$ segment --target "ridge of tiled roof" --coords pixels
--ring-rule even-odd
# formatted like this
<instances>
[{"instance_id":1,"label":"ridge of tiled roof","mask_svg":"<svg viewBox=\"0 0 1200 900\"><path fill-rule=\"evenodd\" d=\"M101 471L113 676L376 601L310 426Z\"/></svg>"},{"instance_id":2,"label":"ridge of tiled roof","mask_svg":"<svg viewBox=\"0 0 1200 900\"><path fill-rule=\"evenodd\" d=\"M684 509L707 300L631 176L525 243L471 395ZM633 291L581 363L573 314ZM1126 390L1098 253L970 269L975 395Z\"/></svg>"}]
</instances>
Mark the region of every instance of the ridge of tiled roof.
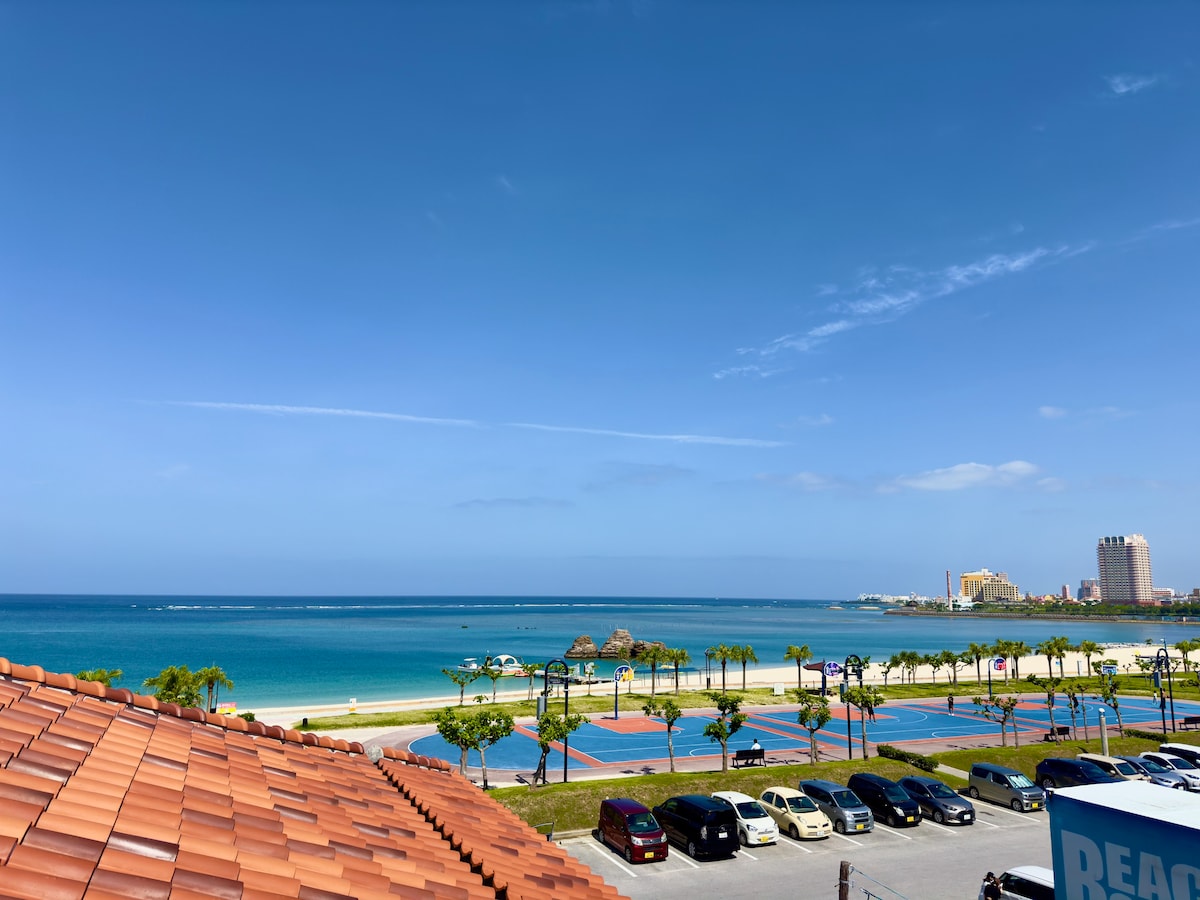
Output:
<instances>
[{"instance_id":1,"label":"ridge of tiled roof","mask_svg":"<svg viewBox=\"0 0 1200 900\"><path fill-rule=\"evenodd\" d=\"M616 900L616 889L443 763L389 748L373 763L360 744L314 738L279 728L255 729L241 719L187 709L0 658L0 899L27 900L214 897L247 900L411 897L462 900Z\"/></svg>"}]
</instances>

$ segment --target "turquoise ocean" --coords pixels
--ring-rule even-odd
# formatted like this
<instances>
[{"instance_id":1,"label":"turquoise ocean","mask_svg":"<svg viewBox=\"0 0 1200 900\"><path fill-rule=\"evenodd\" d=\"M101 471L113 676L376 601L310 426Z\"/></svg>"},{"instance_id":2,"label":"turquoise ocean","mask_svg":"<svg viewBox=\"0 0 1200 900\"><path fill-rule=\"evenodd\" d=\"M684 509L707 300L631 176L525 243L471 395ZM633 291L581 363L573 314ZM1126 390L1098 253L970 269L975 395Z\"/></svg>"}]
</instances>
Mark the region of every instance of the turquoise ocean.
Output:
<instances>
[{"instance_id":1,"label":"turquoise ocean","mask_svg":"<svg viewBox=\"0 0 1200 900\"><path fill-rule=\"evenodd\" d=\"M244 708L381 701L456 694L457 689L441 671L467 658L508 653L532 662L561 657L578 635L590 635L599 646L615 628L629 629L635 639L657 640L691 652L690 684L702 684L705 648L718 643L751 645L762 665L783 665L788 644L808 644L818 659L841 660L853 653L879 662L898 651L934 652L1002 638L1035 644L1055 635L1101 643L1173 643L1194 635L1194 629L1150 623L928 618L884 615L882 611L828 608L836 601L703 598L505 597L316 597L0 595L0 657L52 671L73 672L91 668L120 668L125 675L117 685L139 691L143 680L169 665L221 666L236 684L220 698ZM729 668L729 684L740 685L740 667ZM501 689L524 686L523 679L503 679ZM596 674L611 674L613 663L599 663Z\"/></svg>"}]
</instances>

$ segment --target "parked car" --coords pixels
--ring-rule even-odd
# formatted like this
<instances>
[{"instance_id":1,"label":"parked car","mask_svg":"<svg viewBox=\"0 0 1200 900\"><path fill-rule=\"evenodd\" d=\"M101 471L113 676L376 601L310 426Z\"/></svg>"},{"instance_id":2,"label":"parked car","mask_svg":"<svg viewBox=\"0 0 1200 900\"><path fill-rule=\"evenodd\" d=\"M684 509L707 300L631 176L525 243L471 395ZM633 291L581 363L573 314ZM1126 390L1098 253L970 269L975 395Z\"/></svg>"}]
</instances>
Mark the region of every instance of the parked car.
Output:
<instances>
[{"instance_id":1,"label":"parked car","mask_svg":"<svg viewBox=\"0 0 1200 900\"><path fill-rule=\"evenodd\" d=\"M1158 748L1159 752L1168 753L1187 760L1191 762L1195 765L1200 766L1200 746L1177 743L1161 743Z\"/></svg>"},{"instance_id":2,"label":"parked car","mask_svg":"<svg viewBox=\"0 0 1200 900\"><path fill-rule=\"evenodd\" d=\"M735 814L727 804L704 795L692 794L669 798L653 808L653 814L666 833L669 839L684 847L689 856L696 858L702 856L716 857L733 855L739 847Z\"/></svg>"},{"instance_id":3,"label":"parked car","mask_svg":"<svg viewBox=\"0 0 1200 900\"><path fill-rule=\"evenodd\" d=\"M598 826L598 835L601 840L622 854L628 863L666 859L668 855L668 845L667 836L649 809L637 801L627 798L614 798L601 801Z\"/></svg>"},{"instance_id":4,"label":"parked car","mask_svg":"<svg viewBox=\"0 0 1200 900\"><path fill-rule=\"evenodd\" d=\"M1084 760L1054 757L1048 757L1039 761L1036 767L1035 781L1045 789L1093 784L1116 783L1124 779L1109 775L1093 763Z\"/></svg>"},{"instance_id":5,"label":"parked car","mask_svg":"<svg viewBox=\"0 0 1200 900\"><path fill-rule=\"evenodd\" d=\"M781 786L773 786L763 791L759 800L775 822L780 830L794 839L820 839L829 837L833 830L830 820L812 799L799 790Z\"/></svg>"},{"instance_id":6,"label":"parked car","mask_svg":"<svg viewBox=\"0 0 1200 900\"><path fill-rule=\"evenodd\" d=\"M1128 762L1148 777L1151 783L1175 789L1188 790L1188 782L1183 773L1163 765L1149 758L1125 755L1117 757Z\"/></svg>"},{"instance_id":7,"label":"parked car","mask_svg":"<svg viewBox=\"0 0 1200 900\"><path fill-rule=\"evenodd\" d=\"M1054 900L1054 875L1051 869L1038 866L1020 866L1005 871L998 879L1003 900ZM978 900L983 900L984 895L982 885Z\"/></svg>"},{"instance_id":8,"label":"parked car","mask_svg":"<svg viewBox=\"0 0 1200 900\"><path fill-rule=\"evenodd\" d=\"M898 784L909 796L917 802L922 814L939 824L974 824L976 817L974 806L970 801L962 797L947 785L933 778L924 776L905 776L899 780Z\"/></svg>"},{"instance_id":9,"label":"parked car","mask_svg":"<svg viewBox=\"0 0 1200 900\"><path fill-rule=\"evenodd\" d=\"M969 773L968 795L973 799L983 798L987 800L1009 806L1016 811L1030 811L1044 809L1046 796L1044 791L1018 770L990 763L974 763Z\"/></svg>"},{"instance_id":10,"label":"parked car","mask_svg":"<svg viewBox=\"0 0 1200 900\"><path fill-rule=\"evenodd\" d=\"M855 773L848 780L847 787L854 791L871 810L876 820L881 820L891 827L916 826L921 823L921 812L919 804L905 792L897 783L885 777L872 773Z\"/></svg>"},{"instance_id":11,"label":"parked car","mask_svg":"<svg viewBox=\"0 0 1200 900\"><path fill-rule=\"evenodd\" d=\"M1145 751L1140 755L1180 773L1187 780L1188 791L1200 792L1200 770L1189 760L1167 753L1156 751Z\"/></svg>"},{"instance_id":12,"label":"parked car","mask_svg":"<svg viewBox=\"0 0 1200 900\"><path fill-rule=\"evenodd\" d=\"M779 830L774 820L754 797L735 791L722 791L711 794L713 798L729 805L734 811L737 822L738 837L743 846L767 844L775 843L779 836Z\"/></svg>"},{"instance_id":13,"label":"parked car","mask_svg":"<svg viewBox=\"0 0 1200 900\"><path fill-rule=\"evenodd\" d=\"M871 810L851 789L828 780L812 779L799 782L799 789L809 796L829 818L838 833L855 832L868 832L874 829L874 819Z\"/></svg>"},{"instance_id":14,"label":"parked car","mask_svg":"<svg viewBox=\"0 0 1200 900\"><path fill-rule=\"evenodd\" d=\"M1076 758L1093 764L1109 775L1123 780L1142 781L1150 781L1148 776L1126 760L1115 757L1089 753L1079 753Z\"/></svg>"}]
</instances>

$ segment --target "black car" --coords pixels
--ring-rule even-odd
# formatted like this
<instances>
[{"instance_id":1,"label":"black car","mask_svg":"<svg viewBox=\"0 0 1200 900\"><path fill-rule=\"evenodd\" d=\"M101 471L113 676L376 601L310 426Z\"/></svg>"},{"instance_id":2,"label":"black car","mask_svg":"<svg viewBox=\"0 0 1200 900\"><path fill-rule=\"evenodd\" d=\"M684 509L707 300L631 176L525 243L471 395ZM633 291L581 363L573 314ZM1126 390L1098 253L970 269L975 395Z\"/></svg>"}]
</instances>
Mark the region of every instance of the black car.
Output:
<instances>
[{"instance_id":1,"label":"black car","mask_svg":"<svg viewBox=\"0 0 1200 900\"><path fill-rule=\"evenodd\" d=\"M913 799L894 781L873 773L856 773L849 778L847 785L873 812L877 820L881 820L891 827L916 826L921 823L921 812L919 804Z\"/></svg>"},{"instance_id":2,"label":"black car","mask_svg":"<svg viewBox=\"0 0 1200 900\"><path fill-rule=\"evenodd\" d=\"M687 854L694 858L701 856L732 856L740 846L735 812L729 805L705 795L683 795L669 798L653 808L654 817L670 839L686 849Z\"/></svg>"},{"instance_id":3,"label":"black car","mask_svg":"<svg viewBox=\"0 0 1200 900\"><path fill-rule=\"evenodd\" d=\"M1094 764L1085 760L1049 757L1037 763L1035 778L1036 783L1047 789L1091 784L1118 783L1124 780L1110 775Z\"/></svg>"},{"instance_id":4,"label":"black car","mask_svg":"<svg viewBox=\"0 0 1200 900\"><path fill-rule=\"evenodd\" d=\"M961 796L948 786L934 778L923 776L905 776L898 781L898 785L917 803L923 815L939 824L974 824L976 817L975 809L971 801Z\"/></svg>"}]
</instances>

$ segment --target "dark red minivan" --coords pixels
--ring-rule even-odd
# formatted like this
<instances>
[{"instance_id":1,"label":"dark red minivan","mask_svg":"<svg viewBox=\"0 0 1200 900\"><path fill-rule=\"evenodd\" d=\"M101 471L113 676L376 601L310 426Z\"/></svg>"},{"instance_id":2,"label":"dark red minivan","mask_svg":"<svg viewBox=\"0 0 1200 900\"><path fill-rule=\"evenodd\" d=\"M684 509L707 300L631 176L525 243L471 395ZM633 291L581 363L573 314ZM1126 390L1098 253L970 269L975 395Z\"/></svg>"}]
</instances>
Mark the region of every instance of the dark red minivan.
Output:
<instances>
[{"instance_id":1,"label":"dark red minivan","mask_svg":"<svg viewBox=\"0 0 1200 900\"><path fill-rule=\"evenodd\" d=\"M655 861L667 858L668 852L667 837L649 809L637 801L627 798L604 799L600 807L598 831L598 838L623 854L627 862Z\"/></svg>"}]
</instances>

